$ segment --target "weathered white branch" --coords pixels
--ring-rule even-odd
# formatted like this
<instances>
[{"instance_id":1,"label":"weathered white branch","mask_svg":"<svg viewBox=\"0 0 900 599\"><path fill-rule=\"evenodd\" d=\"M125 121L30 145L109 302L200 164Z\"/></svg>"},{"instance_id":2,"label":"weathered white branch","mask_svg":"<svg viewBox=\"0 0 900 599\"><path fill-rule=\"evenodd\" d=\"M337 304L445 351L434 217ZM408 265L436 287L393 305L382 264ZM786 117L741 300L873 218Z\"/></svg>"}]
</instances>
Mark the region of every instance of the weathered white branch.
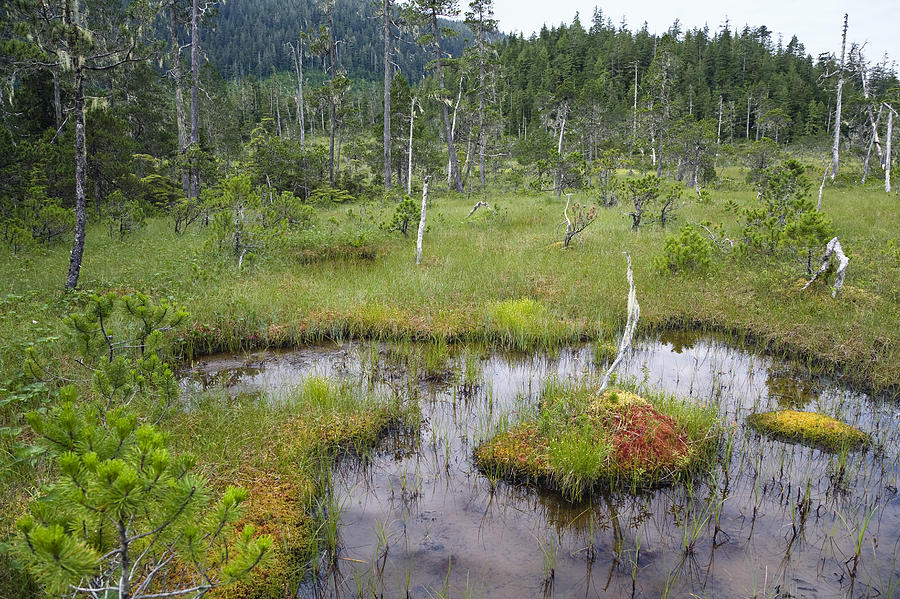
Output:
<instances>
[{"instance_id":1,"label":"weathered white branch","mask_svg":"<svg viewBox=\"0 0 900 599\"><path fill-rule=\"evenodd\" d=\"M424 181L421 212L420 221L418 229L417 242L416 263L418 266L421 262L423 239L425 230L427 205L428 199L430 176L426 176Z\"/></svg>"},{"instance_id":2,"label":"weathered white branch","mask_svg":"<svg viewBox=\"0 0 900 599\"><path fill-rule=\"evenodd\" d=\"M572 229L572 224L567 212L570 204L571 194L567 194L567 200L566 205L564 209L564 214L566 225L566 231L567 233Z\"/></svg>"},{"instance_id":3,"label":"weathered white branch","mask_svg":"<svg viewBox=\"0 0 900 599\"><path fill-rule=\"evenodd\" d=\"M734 249L734 243L731 239L727 237L723 237L721 240L717 239L713 232L706 226L702 224L696 223L695 224L705 230L707 234L710 239L721 251L726 252L730 249ZM728 247L727 249L725 245L727 243Z\"/></svg>"},{"instance_id":4,"label":"weathered white branch","mask_svg":"<svg viewBox=\"0 0 900 599\"><path fill-rule=\"evenodd\" d=\"M631 261L629 253L624 251L627 261L627 271L626 275L629 285L629 290L627 306L628 315L627 320L620 344L617 356L608 369L596 393L601 394L607 386L613 372L617 368L624 358L631 345L639 318L640 312L640 308L636 296L636 287L634 281Z\"/></svg>"},{"instance_id":5,"label":"weathered white branch","mask_svg":"<svg viewBox=\"0 0 900 599\"><path fill-rule=\"evenodd\" d=\"M832 165L830 163L826 166L819 192L817 206L817 211L820 211L824 188L828 175L831 169ZM827 163L827 157L825 161Z\"/></svg>"},{"instance_id":6,"label":"weathered white branch","mask_svg":"<svg viewBox=\"0 0 900 599\"><path fill-rule=\"evenodd\" d=\"M813 282L829 268L833 256L837 258L838 262L835 281L832 291L832 296L836 297L837 293L842 289L845 277L847 267L849 263L849 259L844 253L838 237L834 237L826 246L826 251L823 257L823 261L822 265L818 271L802 289L804 290L810 286Z\"/></svg>"},{"instance_id":7,"label":"weathered white branch","mask_svg":"<svg viewBox=\"0 0 900 599\"><path fill-rule=\"evenodd\" d=\"M488 211L494 212L494 210L487 202L483 201L479 201L479 202L475 204L466 217L467 220L470 217L476 212L479 207L485 207Z\"/></svg>"}]
</instances>

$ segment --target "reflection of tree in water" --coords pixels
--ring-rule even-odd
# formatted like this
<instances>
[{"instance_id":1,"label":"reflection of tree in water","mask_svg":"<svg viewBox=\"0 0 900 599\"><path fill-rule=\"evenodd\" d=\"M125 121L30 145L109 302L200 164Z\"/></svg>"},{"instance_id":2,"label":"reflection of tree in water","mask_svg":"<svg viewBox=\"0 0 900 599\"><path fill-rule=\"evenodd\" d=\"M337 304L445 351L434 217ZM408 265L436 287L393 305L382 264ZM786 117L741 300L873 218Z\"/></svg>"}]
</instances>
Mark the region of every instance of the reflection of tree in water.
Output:
<instances>
[{"instance_id":1,"label":"reflection of tree in water","mask_svg":"<svg viewBox=\"0 0 900 599\"><path fill-rule=\"evenodd\" d=\"M795 409L804 407L816 399L822 391L821 386L808 377L799 377L796 372L786 368L772 367L768 370L766 382L769 397L775 400L781 409Z\"/></svg>"},{"instance_id":2,"label":"reflection of tree in water","mask_svg":"<svg viewBox=\"0 0 900 599\"><path fill-rule=\"evenodd\" d=\"M692 349L697 342L704 336L703 332L690 330L674 330L670 329L663 332L659 335L659 341L672 346L674 352L680 354L685 350Z\"/></svg>"}]
</instances>

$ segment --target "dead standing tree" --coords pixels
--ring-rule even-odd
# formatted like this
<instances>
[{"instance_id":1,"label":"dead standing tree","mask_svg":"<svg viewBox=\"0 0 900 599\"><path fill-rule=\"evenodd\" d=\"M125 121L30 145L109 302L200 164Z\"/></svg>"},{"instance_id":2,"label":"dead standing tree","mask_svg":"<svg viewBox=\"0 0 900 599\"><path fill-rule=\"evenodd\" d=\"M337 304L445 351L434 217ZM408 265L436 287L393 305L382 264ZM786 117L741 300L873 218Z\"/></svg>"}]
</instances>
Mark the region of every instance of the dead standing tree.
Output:
<instances>
[{"instance_id":1,"label":"dead standing tree","mask_svg":"<svg viewBox=\"0 0 900 599\"><path fill-rule=\"evenodd\" d=\"M426 215L428 199L430 176L426 176L424 180L422 202L419 226L417 236L416 264L419 265L421 263L423 240L426 224Z\"/></svg>"},{"instance_id":2,"label":"dead standing tree","mask_svg":"<svg viewBox=\"0 0 900 599\"><path fill-rule=\"evenodd\" d=\"M620 343L618 353L605 374L597 391L597 395L601 394L607 386L614 371L624 359L631 345L638 322L640 314L640 307L637 300L631 260L628 252L624 252L627 260L627 269L626 276L629 286L629 291L627 303L627 319Z\"/></svg>"},{"instance_id":3,"label":"dead standing tree","mask_svg":"<svg viewBox=\"0 0 900 599\"><path fill-rule=\"evenodd\" d=\"M449 99L445 97L446 92L444 82L442 64L443 58L440 43L442 30L438 23L438 17L452 17L457 15L458 11L456 0L414 0L407 6L411 19L431 32L420 37L419 43L423 45L430 45L434 53L434 66L437 76L439 99L445 139L448 148L452 188L461 193L464 191L458 167L458 163L448 108Z\"/></svg>"},{"instance_id":4,"label":"dead standing tree","mask_svg":"<svg viewBox=\"0 0 900 599\"><path fill-rule=\"evenodd\" d=\"M842 94L844 81L846 50L846 42L848 26L848 14L845 13L842 34L842 39L841 52L838 70L834 72L823 75L822 79L837 75L837 84L834 129L834 136L832 152L831 180L834 181L839 171L839 149L841 122L842 100Z\"/></svg>"},{"instance_id":5,"label":"dead standing tree","mask_svg":"<svg viewBox=\"0 0 900 599\"><path fill-rule=\"evenodd\" d=\"M891 105L885 102L883 105L888 111L888 120L886 138L886 145L884 165L885 179L885 193L891 193L891 172L892 150L893 122L894 115L898 113Z\"/></svg>"}]
</instances>

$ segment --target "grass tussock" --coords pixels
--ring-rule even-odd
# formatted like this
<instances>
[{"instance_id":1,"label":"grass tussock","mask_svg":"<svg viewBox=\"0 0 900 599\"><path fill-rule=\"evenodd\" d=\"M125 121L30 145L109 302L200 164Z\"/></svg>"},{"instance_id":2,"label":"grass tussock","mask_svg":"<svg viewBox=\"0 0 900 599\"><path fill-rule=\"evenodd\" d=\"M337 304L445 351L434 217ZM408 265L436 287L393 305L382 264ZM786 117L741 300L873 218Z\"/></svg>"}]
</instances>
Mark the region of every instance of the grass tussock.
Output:
<instances>
[{"instance_id":1,"label":"grass tussock","mask_svg":"<svg viewBox=\"0 0 900 599\"><path fill-rule=\"evenodd\" d=\"M597 396L589 385L573 386L550 383L544 391L537 414L480 445L475 452L476 464L489 475L531 483L557 490L569 499L577 501L595 489L623 487L639 488L656 486L697 469L711 457L717 438L716 414L712 408L695 406L669 397L655 397L652 401L625 389L609 390Z\"/></svg>"},{"instance_id":2,"label":"grass tussock","mask_svg":"<svg viewBox=\"0 0 900 599\"><path fill-rule=\"evenodd\" d=\"M417 419L415 407L385 398L371 396L353 385L319 377L309 377L281 404L257 397L226 398L211 396L193 410L174 417L169 430L177 446L191 447L209 478L218 486L240 484L250 491L246 512L240 525L253 524L262 534L271 534L275 539L272 558L239 584L214 590L209 596L225 599L255 599L289 596L305 573L311 558L324 542L320 537L326 527L313 516L317 500L327 492L333 460L342 453L366 453L390 430L406 427Z\"/></svg>"},{"instance_id":3,"label":"grass tussock","mask_svg":"<svg viewBox=\"0 0 900 599\"><path fill-rule=\"evenodd\" d=\"M569 324L552 314L544 303L528 297L493 302L485 308L484 321L485 336L504 349L526 351L541 347L552 347L565 341L578 338L578 332Z\"/></svg>"},{"instance_id":4,"label":"grass tussock","mask_svg":"<svg viewBox=\"0 0 900 599\"><path fill-rule=\"evenodd\" d=\"M835 452L868 444L871 440L866 433L839 420L823 414L790 410L781 410L769 412L753 414L748 417L748 423L759 432L784 441L804 444Z\"/></svg>"}]
</instances>

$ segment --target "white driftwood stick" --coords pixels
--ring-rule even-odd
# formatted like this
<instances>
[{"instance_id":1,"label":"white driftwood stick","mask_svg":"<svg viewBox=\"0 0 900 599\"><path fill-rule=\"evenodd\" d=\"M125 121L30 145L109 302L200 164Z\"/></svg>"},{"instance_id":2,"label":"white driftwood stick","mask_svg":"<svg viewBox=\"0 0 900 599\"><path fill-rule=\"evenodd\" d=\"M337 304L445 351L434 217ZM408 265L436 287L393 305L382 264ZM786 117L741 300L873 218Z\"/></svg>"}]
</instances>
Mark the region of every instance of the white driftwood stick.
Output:
<instances>
[{"instance_id":1,"label":"white driftwood stick","mask_svg":"<svg viewBox=\"0 0 900 599\"><path fill-rule=\"evenodd\" d=\"M467 220L470 217L476 212L479 207L485 207L488 211L494 212L494 210L487 202L483 201L478 201L480 202L476 203L466 217Z\"/></svg>"},{"instance_id":2,"label":"white driftwood stick","mask_svg":"<svg viewBox=\"0 0 900 599\"><path fill-rule=\"evenodd\" d=\"M844 253L838 237L834 237L826 246L826 251L823 257L823 264L817 272L802 289L803 291L807 288L822 274L828 269L833 256L838 259L838 263L835 282L832 291L832 296L836 297L837 293L841 290L845 279L846 269L849 263L849 259Z\"/></svg>"},{"instance_id":3,"label":"white driftwood stick","mask_svg":"<svg viewBox=\"0 0 900 599\"><path fill-rule=\"evenodd\" d=\"M571 194L567 194L567 200L566 205L564 209L564 214L566 225L566 234L572 229L572 224L567 212L570 204Z\"/></svg>"},{"instance_id":4,"label":"white driftwood stick","mask_svg":"<svg viewBox=\"0 0 900 599\"><path fill-rule=\"evenodd\" d=\"M640 312L640 308L636 296L636 287L634 281L630 255L625 251L627 262L627 271L626 275L629 285L629 291L627 305L628 317L619 347L618 354L607 371L597 391L598 396L604 391L608 384L612 374L624 358L631 345L639 318Z\"/></svg>"},{"instance_id":5,"label":"white driftwood stick","mask_svg":"<svg viewBox=\"0 0 900 599\"><path fill-rule=\"evenodd\" d=\"M421 262L422 250L424 231L425 233L426 213L427 207L430 176L426 176L424 181L421 212L420 221L418 229L417 241L416 262L418 266Z\"/></svg>"}]
</instances>

